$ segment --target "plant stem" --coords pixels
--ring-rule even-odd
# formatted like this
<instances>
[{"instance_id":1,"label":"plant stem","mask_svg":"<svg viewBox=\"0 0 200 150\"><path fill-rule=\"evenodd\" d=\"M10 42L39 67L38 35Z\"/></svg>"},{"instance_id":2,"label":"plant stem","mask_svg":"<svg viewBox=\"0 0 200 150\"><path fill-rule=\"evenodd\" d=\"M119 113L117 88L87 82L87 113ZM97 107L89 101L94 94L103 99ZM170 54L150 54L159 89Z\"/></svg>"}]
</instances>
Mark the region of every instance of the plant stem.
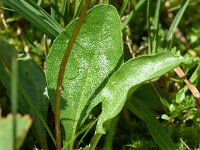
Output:
<instances>
[{"instance_id":1,"label":"plant stem","mask_svg":"<svg viewBox=\"0 0 200 150\"><path fill-rule=\"evenodd\" d=\"M102 134L97 133L97 134L94 135L90 143L91 145L90 150L95 150L96 147L102 135Z\"/></svg>"},{"instance_id":2,"label":"plant stem","mask_svg":"<svg viewBox=\"0 0 200 150\"><path fill-rule=\"evenodd\" d=\"M68 13L69 15L70 7L70 3L71 5L70 0L68 0L67 6L68 8Z\"/></svg>"},{"instance_id":3,"label":"plant stem","mask_svg":"<svg viewBox=\"0 0 200 150\"><path fill-rule=\"evenodd\" d=\"M18 94L17 92L17 88L18 72L17 74L18 70L17 72L18 65L17 60L17 52L15 52L12 57L12 70L11 85L11 96L12 104L13 120L13 149L16 150L17 148L17 144L16 142L17 138L16 134L17 130L16 132L17 126L17 119L16 121L17 106L18 106L17 101Z\"/></svg>"},{"instance_id":4,"label":"plant stem","mask_svg":"<svg viewBox=\"0 0 200 150\"><path fill-rule=\"evenodd\" d=\"M159 26L160 14L162 2L164 0L157 0L157 2L155 14L154 19L154 23L153 27L155 31L153 45L152 52L154 55L157 51L158 43L158 38Z\"/></svg>"},{"instance_id":5,"label":"plant stem","mask_svg":"<svg viewBox=\"0 0 200 150\"><path fill-rule=\"evenodd\" d=\"M151 35L150 28L150 0L147 0L147 22L148 36L148 54L151 54L152 52L152 43L151 37L150 33Z\"/></svg>"},{"instance_id":6,"label":"plant stem","mask_svg":"<svg viewBox=\"0 0 200 150\"><path fill-rule=\"evenodd\" d=\"M89 7L90 3L91 0L86 0L85 3L85 4L81 13L80 18L79 18L71 37L70 37L66 50L65 54L60 65L60 67L58 77L56 92L56 97L55 114L55 122L56 140L56 150L60 150L61 148L61 138L60 121L60 107L62 84L63 79L66 66L67 62L71 52L71 50L78 34L83 23L84 19L86 15L86 13Z\"/></svg>"},{"instance_id":7,"label":"plant stem","mask_svg":"<svg viewBox=\"0 0 200 150\"><path fill-rule=\"evenodd\" d=\"M174 70L178 76L182 78L185 83L195 98L196 100L197 105L200 109L200 93L196 87L189 82L184 73L180 67L176 67Z\"/></svg>"}]
</instances>

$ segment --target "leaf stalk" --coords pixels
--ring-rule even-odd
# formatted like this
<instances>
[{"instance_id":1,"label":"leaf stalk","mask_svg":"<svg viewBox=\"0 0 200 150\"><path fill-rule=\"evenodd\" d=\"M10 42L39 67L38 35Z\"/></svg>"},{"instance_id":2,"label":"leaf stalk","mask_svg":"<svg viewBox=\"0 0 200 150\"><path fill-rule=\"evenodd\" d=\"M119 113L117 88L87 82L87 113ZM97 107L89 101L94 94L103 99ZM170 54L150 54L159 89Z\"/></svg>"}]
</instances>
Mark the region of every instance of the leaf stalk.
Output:
<instances>
[{"instance_id":1,"label":"leaf stalk","mask_svg":"<svg viewBox=\"0 0 200 150\"><path fill-rule=\"evenodd\" d=\"M61 63L60 66L58 77L57 85L56 90L56 96L55 113L55 123L56 141L56 150L60 150L61 148L61 138L60 121L60 105L61 97L62 85L64 74L68 60L69 56L70 56L71 50L79 32L83 23L84 19L86 15L86 13L90 5L90 1L92 0L86 0L83 9L73 32L71 37L70 38L67 46L66 51L63 58Z\"/></svg>"}]
</instances>

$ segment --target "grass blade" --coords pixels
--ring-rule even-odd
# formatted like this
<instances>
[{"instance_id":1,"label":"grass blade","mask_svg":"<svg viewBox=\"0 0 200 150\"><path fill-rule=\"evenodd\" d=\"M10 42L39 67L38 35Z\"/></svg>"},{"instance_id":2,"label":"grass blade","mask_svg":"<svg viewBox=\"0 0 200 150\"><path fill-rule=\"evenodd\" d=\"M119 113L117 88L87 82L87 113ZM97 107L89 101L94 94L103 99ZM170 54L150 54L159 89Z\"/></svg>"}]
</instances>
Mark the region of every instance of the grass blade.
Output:
<instances>
[{"instance_id":1,"label":"grass blade","mask_svg":"<svg viewBox=\"0 0 200 150\"><path fill-rule=\"evenodd\" d=\"M38 0L37 3L38 6L41 6L43 0Z\"/></svg>"},{"instance_id":2,"label":"grass blade","mask_svg":"<svg viewBox=\"0 0 200 150\"><path fill-rule=\"evenodd\" d=\"M51 17L55 19L56 17L56 0L51 0Z\"/></svg>"},{"instance_id":3,"label":"grass blade","mask_svg":"<svg viewBox=\"0 0 200 150\"><path fill-rule=\"evenodd\" d=\"M151 134L154 140L159 146L162 150L175 150L176 148L170 137L163 126L159 122L156 118L152 111L146 106L145 107L145 103L141 103L141 101L136 102L138 103L141 112L142 112L144 119Z\"/></svg>"},{"instance_id":4,"label":"grass blade","mask_svg":"<svg viewBox=\"0 0 200 150\"><path fill-rule=\"evenodd\" d=\"M69 7L70 3L69 2L68 4L69 0L62 0L61 5L59 10L60 14L59 15L59 19L62 20L62 18L64 22L64 26L66 26L69 20Z\"/></svg>"},{"instance_id":5,"label":"grass blade","mask_svg":"<svg viewBox=\"0 0 200 150\"><path fill-rule=\"evenodd\" d=\"M156 11L155 10L154 23L153 28L155 32L154 36L153 45L152 52L153 54L157 52L158 38L159 23L160 12L162 1L163 0L157 0Z\"/></svg>"},{"instance_id":6,"label":"grass blade","mask_svg":"<svg viewBox=\"0 0 200 150\"><path fill-rule=\"evenodd\" d=\"M125 9L127 6L129 1L128 0L124 0L124 1L121 8L119 12L120 17L122 17L123 13L124 13Z\"/></svg>"},{"instance_id":7,"label":"grass blade","mask_svg":"<svg viewBox=\"0 0 200 150\"><path fill-rule=\"evenodd\" d=\"M17 52L15 53L14 54L12 58L12 62L11 69L12 67L11 88L11 96L12 104L13 120L13 149L16 150L17 148L17 135L16 137L17 133L16 133L17 131L16 130L17 128L16 115L18 107L16 106L18 105L17 98L18 97L17 86L18 78L17 80L18 76L17 69L18 68L17 57Z\"/></svg>"},{"instance_id":8,"label":"grass blade","mask_svg":"<svg viewBox=\"0 0 200 150\"><path fill-rule=\"evenodd\" d=\"M173 35L173 34L175 31L184 13L190 1L191 0L184 0L181 7L178 12L173 21L171 25L168 33L166 37L166 41L168 42L172 39Z\"/></svg>"},{"instance_id":9,"label":"grass blade","mask_svg":"<svg viewBox=\"0 0 200 150\"><path fill-rule=\"evenodd\" d=\"M80 4L76 6L79 8L77 8L72 20L78 17L82 9L84 0L80 0L82 1L79 3Z\"/></svg>"},{"instance_id":10,"label":"grass blade","mask_svg":"<svg viewBox=\"0 0 200 150\"><path fill-rule=\"evenodd\" d=\"M121 29L123 30L126 26L131 20L135 13L137 13L141 7L142 7L146 0L141 0L136 4L135 8L131 11L127 17L122 23Z\"/></svg>"},{"instance_id":11,"label":"grass blade","mask_svg":"<svg viewBox=\"0 0 200 150\"><path fill-rule=\"evenodd\" d=\"M151 54L152 52L152 41L151 37L150 24L150 0L147 0L147 24L148 38L148 53Z\"/></svg>"},{"instance_id":12,"label":"grass blade","mask_svg":"<svg viewBox=\"0 0 200 150\"><path fill-rule=\"evenodd\" d=\"M8 6L13 9L36 27L41 31L51 38L54 39L57 35L63 31L62 27L44 10L31 0L3 0L4 4Z\"/></svg>"}]
</instances>

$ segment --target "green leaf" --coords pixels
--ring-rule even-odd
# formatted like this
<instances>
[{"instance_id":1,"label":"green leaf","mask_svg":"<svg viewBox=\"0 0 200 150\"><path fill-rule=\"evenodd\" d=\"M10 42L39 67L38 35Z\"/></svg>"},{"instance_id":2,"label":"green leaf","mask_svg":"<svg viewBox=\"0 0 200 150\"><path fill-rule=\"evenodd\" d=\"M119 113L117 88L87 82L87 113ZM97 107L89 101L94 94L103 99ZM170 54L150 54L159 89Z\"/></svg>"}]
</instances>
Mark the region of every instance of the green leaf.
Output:
<instances>
[{"instance_id":1,"label":"green leaf","mask_svg":"<svg viewBox=\"0 0 200 150\"><path fill-rule=\"evenodd\" d=\"M64 23L64 25L68 24L69 18L69 12L68 8L70 8L70 6L68 6L69 2L68 4L68 0L62 0L61 3L59 10L60 14L59 19L63 19Z\"/></svg>"},{"instance_id":2,"label":"green leaf","mask_svg":"<svg viewBox=\"0 0 200 150\"><path fill-rule=\"evenodd\" d=\"M146 105L151 109L156 110L160 110L160 111L164 110L164 108L160 100L160 99L159 95L158 95L153 87L153 85L152 85L153 83L148 83L150 84L145 84L141 86L133 93L132 98L132 99L139 98L140 100L145 102L145 106Z\"/></svg>"},{"instance_id":3,"label":"green leaf","mask_svg":"<svg viewBox=\"0 0 200 150\"><path fill-rule=\"evenodd\" d=\"M124 0L119 12L120 17L122 17L123 13L124 13L129 1L130 0Z\"/></svg>"},{"instance_id":4,"label":"green leaf","mask_svg":"<svg viewBox=\"0 0 200 150\"><path fill-rule=\"evenodd\" d=\"M82 9L84 2L83 4L84 0L76 0L74 6L75 4L74 13L73 19L77 18L79 16Z\"/></svg>"},{"instance_id":5,"label":"green leaf","mask_svg":"<svg viewBox=\"0 0 200 150\"><path fill-rule=\"evenodd\" d=\"M160 97L158 96L156 92L150 84L145 84L141 86L130 96L130 97L126 105L133 113L137 115L139 114L139 116L142 120L146 122L148 128L154 140L160 147L160 148L164 150L169 149L175 149L175 147L169 135L165 129L162 125L156 118L153 112L151 111L155 110L159 110L163 109L162 105L160 101ZM166 115L164 116L164 115L161 117L167 117ZM133 110L129 108L134 108ZM137 111L134 110L136 109Z\"/></svg>"},{"instance_id":6,"label":"green leaf","mask_svg":"<svg viewBox=\"0 0 200 150\"><path fill-rule=\"evenodd\" d=\"M185 98L185 92L183 88L176 94L176 101L175 99L176 103L180 104L178 103L181 103Z\"/></svg>"},{"instance_id":7,"label":"green leaf","mask_svg":"<svg viewBox=\"0 0 200 150\"><path fill-rule=\"evenodd\" d=\"M152 49L152 53L155 54L157 52L158 40L159 24L160 16L160 12L163 0L157 0L156 8L154 17L153 28L155 32L154 34L153 45L152 43L153 48Z\"/></svg>"},{"instance_id":8,"label":"green leaf","mask_svg":"<svg viewBox=\"0 0 200 150\"><path fill-rule=\"evenodd\" d=\"M22 113L26 113L31 114L31 115L34 119L33 125L32 127L34 136L44 148L47 147L46 134L45 127L48 131L48 127L46 123L46 120L48 108L48 100L46 96L44 95L45 91L46 85L45 77L40 67L34 62L28 58L24 57L20 57L22 58L18 58L18 69L19 67L18 76L18 81L17 85L18 91L18 100L19 104L18 105L19 109ZM11 58L15 52L16 52L14 47L7 43L1 40L0 41L0 79L9 92L10 91L11 85L11 77L12 73L10 67L11 69ZM10 93L8 93L9 98L10 97ZM50 131L49 134L51 135Z\"/></svg>"},{"instance_id":9,"label":"green leaf","mask_svg":"<svg viewBox=\"0 0 200 150\"><path fill-rule=\"evenodd\" d=\"M139 118L143 120L144 121L143 115L142 115L136 102L133 100L135 99L140 99L140 101L144 101L147 106L151 109L155 110L159 110L160 111L164 109L163 105L162 104L160 99L161 99L154 89L151 84L144 84L138 88L126 102L126 107ZM129 99L134 99L132 100Z\"/></svg>"},{"instance_id":10,"label":"green leaf","mask_svg":"<svg viewBox=\"0 0 200 150\"><path fill-rule=\"evenodd\" d=\"M41 31L51 38L54 39L57 35L63 31L62 27L44 10L31 0L3 0L4 4L8 6L24 17L26 19Z\"/></svg>"},{"instance_id":11,"label":"green leaf","mask_svg":"<svg viewBox=\"0 0 200 150\"><path fill-rule=\"evenodd\" d=\"M181 7L175 17L171 25L168 33L166 37L166 41L168 41L169 42L172 38L175 31L184 13L188 5L190 0L184 0Z\"/></svg>"},{"instance_id":12,"label":"green leaf","mask_svg":"<svg viewBox=\"0 0 200 150\"><path fill-rule=\"evenodd\" d=\"M168 121L169 120L169 116L165 114L163 114L162 113L161 118Z\"/></svg>"},{"instance_id":13,"label":"green leaf","mask_svg":"<svg viewBox=\"0 0 200 150\"><path fill-rule=\"evenodd\" d=\"M122 35L120 25L120 19L116 10L114 7L107 5L98 5L91 9L88 13L85 19L85 21L78 35L76 42L74 45L67 65L63 82L63 91L61 101L61 122L65 130L66 140L68 143L79 129L94 106L95 106L102 100L96 97L104 86L109 78L113 73L121 64L123 59L122 58L123 54L122 49ZM74 29L77 20L75 20L67 27L66 31L59 35L53 44L46 62L46 74L48 86L48 91L51 103L53 106L53 110L55 107L55 91L57 83L58 73L59 67L65 52L68 40Z\"/></svg>"},{"instance_id":14,"label":"green leaf","mask_svg":"<svg viewBox=\"0 0 200 150\"><path fill-rule=\"evenodd\" d=\"M146 1L147 0L140 0L140 2L139 0L133 9L128 15L124 21L123 22L121 26L122 31L126 26L127 24L128 26L128 24L136 13L137 13Z\"/></svg>"},{"instance_id":15,"label":"green leaf","mask_svg":"<svg viewBox=\"0 0 200 150\"><path fill-rule=\"evenodd\" d=\"M0 118L0 149L3 150L9 150L13 149L13 130L13 117L11 114L6 117L7 118L1 118L1 115ZM18 115L16 117L16 127L17 125L16 131L16 135L17 139L16 143L17 145L17 149L20 149L21 145L22 145L24 140L31 125L32 121L29 115L22 116Z\"/></svg>"},{"instance_id":16,"label":"green leaf","mask_svg":"<svg viewBox=\"0 0 200 150\"><path fill-rule=\"evenodd\" d=\"M141 112L145 121L150 132L154 140L159 146L162 150L175 150L176 148L170 137L163 126L162 125L156 118L155 116L148 106L146 106L146 102L140 102L138 98L137 102L139 106Z\"/></svg>"},{"instance_id":17,"label":"green leaf","mask_svg":"<svg viewBox=\"0 0 200 150\"><path fill-rule=\"evenodd\" d=\"M121 66L119 70L115 72L111 78L109 80L105 88L103 89L102 94L102 112L99 119L97 126L96 132L98 133L105 134L106 131L109 127L110 121L118 114L119 114L123 107L126 101L127 97L129 97L136 89L138 87L143 83L147 81L160 76L166 73L181 63L182 59L170 53L160 53L160 54L138 57L130 60Z\"/></svg>"}]
</instances>

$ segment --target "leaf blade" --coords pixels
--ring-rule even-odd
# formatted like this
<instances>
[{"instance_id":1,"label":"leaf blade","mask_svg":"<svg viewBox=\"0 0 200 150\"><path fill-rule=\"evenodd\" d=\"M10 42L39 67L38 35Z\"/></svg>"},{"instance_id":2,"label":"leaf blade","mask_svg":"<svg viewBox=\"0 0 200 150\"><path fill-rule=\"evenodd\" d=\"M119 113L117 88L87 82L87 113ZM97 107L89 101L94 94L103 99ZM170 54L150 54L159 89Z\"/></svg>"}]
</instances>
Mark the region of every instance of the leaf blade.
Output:
<instances>
[{"instance_id":1,"label":"leaf blade","mask_svg":"<svg viewBox=\"0 0 200 150\"><path fill-rule=\"evenodd\" d=\"M21 15L36 27L41 31L47 35L51 38L54 39L57 35L63 31L62 27L44 10L31 0L19 0L15 1L11 0L3 0L4 4L15 10L15 11Z\"/></svg>"},{"instance_id":2,"label":"leaf blade","mask_svg":"<svg viewBox=\"0 0 200 150\"><path fill-rule=\"evenodd\" d=\"M98 5L89 11L85 19L85 24L83 25L72 50L67 65L63 82L63 87L64 89L61 100L61 121L65 129L66 135L68 135L66 141L70 141L75 134L77 129L80 128L91 109L99 103L101 99L95 99L113 72L121 65L123 52L122 51L122 36L120 28L120 20L117 12L115 8L111 6L107 5ZM48 86L48 90L51 102L54 109L55 103L54 101L55 97L55 86L56 88L58 69L62 58L66 49L66 44L68 41L69 37L73 31L76 21L73 21L67 28L67 30L58 36L59 37L55 40L49 55L47 58L47 63L46 65L47 69L46 74Z\"/></svg>"},{"instance_id":3,"label":"leaf blade","mask_svg":"<svg viewBox=\"0 0 200 150\"><path fill-rule=\"evenodd\" d=\"M156 118L152 111L147 107L147 105L146 107L144 102L142 103L141 104L138 100L137 102L144 117L144 119L151 134L154 140L159 146L162 150L175 150L176 148L170 137L163 126L161 124Z\"/></svg>"},{"instance_id":4,"label":"leaf blade","mask_svg":"<svg viewBox=\"0 0 200 150\"><path fill-rule=\"evenodd\" d=\"M46 128L49 132L49 133L53 140L53 137L46 123L47 112L48 108L48 101L46 96L44 95L46 84L44 75L40 68L36 63L29 59L22 57L23 58L18 58L18 65L20 69L18 73L18 81L17 85L18 93L18 100L19 104L18 107L21 112L31 114L34 119L33 125L32 128L34 136L39 140L38 142L45 147L47 147L46 134L44 129ZM11 71L11 58L16 51L14 47L11 45L0 39L0 79L9 92L10 90L10 85L12 72ZM10 93L8 93L9 98L10 97Z\"/></svg>"},{"instance_id":5,"label":"leaf blade","mask_svg":"<svg viewBox=\"0 0 200 150\"><path fill-rule=\"evenodd\" d=\"M160 53L160 54L138 57L134 59L132 59L121 66L119 70L115 72L108 82L106 86L103 90L102 95L103 100L102 101L102 112L99 119L96 130L96 132L101 134L105 134L105 132L109 127L109 126L111 119L115 117L122 109L124 105L127 98L131 94L136 90L139 85L149 80L162 75L174 68L181 63L182 59L173 55L169 53Z\"/></svg>"},{"instance_id":6,"label":"leaf blade","mask_svg":"<svg viewBox=\"0 0 200 150\"><path fill-rule=\"evenodd\" d=\"M13 135L12 136L13 122L13 117L10 113L6 118L1 118L1 115L0 118L0 149L8 150L13 149L13 141L11 140ZM16 133L17 139L16 143L17 145L17 149L20 149L21 145L22 145L24 140L31 125L32 121L29 115L22 116L18 114L16 117L16 126L17 124Z\"/></svg>"},{"instance_id":7,"label":"leaf blade","mask_svg":"<svg viewBox=\"0 0 200 150\"><path fill-rule=\"evenodd\" d=\"M190 1L191 0L184 0L181 7L175 17L171 25L168 34L167 32L166 41L169 42L172 38L174 33L183 15Z\"/></svg>"}]
</instances>

